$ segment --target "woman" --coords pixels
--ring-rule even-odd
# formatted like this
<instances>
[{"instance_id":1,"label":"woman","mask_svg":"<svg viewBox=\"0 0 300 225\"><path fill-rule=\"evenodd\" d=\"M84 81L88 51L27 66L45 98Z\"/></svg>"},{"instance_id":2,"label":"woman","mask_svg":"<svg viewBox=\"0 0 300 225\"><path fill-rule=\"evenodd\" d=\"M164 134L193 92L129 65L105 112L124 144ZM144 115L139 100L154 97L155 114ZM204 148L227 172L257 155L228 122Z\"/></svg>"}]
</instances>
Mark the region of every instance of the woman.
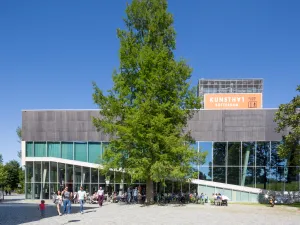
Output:
<instances>
[{"instance_id":1,"label":"woman","mask_svg":"<svg viewBox=\"0 0 300 225\"><path fill-rule=\"evenodd\" d=\"M60 190L59 192L58 190L55 203L57 208L58 215L61 216L62 215L60 209L62 205L62 198Z\"/></svg>"},{"instance_id":2,"label":"woman","mask_svg":"<svg viewBox=\"0 0 300 225\"><path fill-rule=\"evenodd\" d=\"M98 201L99 207L102 207L104 198L104 189L103 191L101 186L100 185L98 192L97 193L98 197Z\"/></svg>"}]
</instances>

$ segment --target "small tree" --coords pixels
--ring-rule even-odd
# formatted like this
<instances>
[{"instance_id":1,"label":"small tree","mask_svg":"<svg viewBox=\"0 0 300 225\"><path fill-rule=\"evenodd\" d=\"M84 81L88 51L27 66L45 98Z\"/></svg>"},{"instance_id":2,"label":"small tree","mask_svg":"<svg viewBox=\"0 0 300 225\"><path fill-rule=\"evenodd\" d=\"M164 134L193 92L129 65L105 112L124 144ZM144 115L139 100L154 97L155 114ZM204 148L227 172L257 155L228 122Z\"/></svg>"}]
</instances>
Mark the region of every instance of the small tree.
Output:
<instances>
[{"instance_id":1,"label":"small tree","mask_svg":"<svg viewBox=\"0 0 300 225\"><path fill-rule=\"evenodd\" d=\"M94 90L93 99L100 109L100 117L93 118L93 124L98 130L111 135L110 145L106 150L104 156L104 171L111 169L122 169L131 176L132 180L146 180L146 198L147 203L153 202L153 182L163 182L167 179L185 180L192 175L192 162L203 162L205 154L199 154L189 146L193 141L189 131L185 130L188 119L192 117L194 109L200 109L200 100L196 95L196 89L190 89L188 80L191 76L192 69L188 66L184 60L176 61L174 57L175 43L175 33L172 14L167 11L167 0L133 0L126 10L127 17L124 21L127 29L117 31L117 35L120 40L120 65L119 70L114 72L113 77L114 85L106 97L94 82Z\"/></svg>"},{"instance_id":2,"label":"small tree","mask_svg":"<svg viewBox=\"0 0 300 225\"><path fill-rule=\"evenodd\" d=\"M6 171L8 175L6 181L6 185L10 187L13 191L14 190L17 188L20 181L19 177L20 165L18 161L14 160L13 160L11 161L10 161L4 166L5 170Z\"/></svg>"},{"instance_id":3,"label":"small tree","mask_svg":"<svg viewBox=\"0 0 300 225\"><path fill-rule=\"evenodd\" d=\"M281 158L288 158L290 166L299 166L300 158L300 95L295 96L289 103L280 105L279 109L276 114L274 121L277 122L277 126L276 131L279 132L288 131L288 134L283 136L283 141L278 147L278 153ZM300 93L300 86L299 84L296 90Z\"/></svg>"}]
</instances>

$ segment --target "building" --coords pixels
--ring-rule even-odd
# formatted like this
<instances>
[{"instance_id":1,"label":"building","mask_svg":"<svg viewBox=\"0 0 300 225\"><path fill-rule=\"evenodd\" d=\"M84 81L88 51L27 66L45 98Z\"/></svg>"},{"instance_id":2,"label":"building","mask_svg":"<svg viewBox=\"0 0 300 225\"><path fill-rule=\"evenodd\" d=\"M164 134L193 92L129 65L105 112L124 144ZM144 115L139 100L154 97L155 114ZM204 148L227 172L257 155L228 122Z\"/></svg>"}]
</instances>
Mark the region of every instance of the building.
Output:
<instances>
[{"instance_id":1,"label":"building","mask_svg":"<svg viewBox=\"0 0 300 225\"><path fill-rule=\"evenodd\" d=\"M216 80L200 79L198 83L198 96L204 99L204 109L195 110L193 118L189 120L187 129L191 131L196 143L193 147L198 151L208 151L205 165L194 165L199 177L190 183L181 184L169 181L164 189L160 184L155 184L158 192L198 191L198 193L222 193L226 195L233 201L244 201L257 202L267 190L278 191L284 193L288 191L300 191L300 175L297 171L297 165L293 165L289 159L284 160L280 159L277 153L278 146L284 134L275 133L276 124L273 120L277 109L263 109L263 79L242 79ZM62 189L66 184L72 191L77 191L81 185L90 193L95 192L100 185L112 191L125 190L130 182L143 186L144 181L129 181L124 179L124 175L113 171L105 177L99 171L103 154L110 138L102 133L97 132L91 121L92 116L97 117L99 114L98 110L22 110L22 164L26 169L25 192L27 198L50 198L52 192Z\"/></svg>"},{"instance_id":2,"label":"building","mask_svg":"<svg viewBox=\"0 0 300 225\"><path fill-rule=\"evenodd\" d=\"M257 201L262 188L280 191L290 191L299 190L299 177L295 172L296 166L290 164L288 160L280 160L277 154L277 146L283 135L274 131L276 125L273 120L276 109L258 109L254 110L197 110L192 118L188 123L188 128L192 130L192 134L196 141L194 148L198 151L209 151L205 164L197 166L200 180L194 180L192 184L181 184L167 183L166 191L190 190L192 185L197 188L199 192L210 194L216 192L224 193L234 201ZM22 115L22 163L26 169L26 183L25 188L26 198L50 198L52 192L67 184L75 192L82 184L89 193L95 191L99 185L107 186L113 190L119 190L127 187L125 182L118 178L118 174L111 174L108 181L98 170L99 161L108 143L109 137L96 131L91 122L91 116L98 116L98 110L23 110Z\"/></svg>"}]
</instances>

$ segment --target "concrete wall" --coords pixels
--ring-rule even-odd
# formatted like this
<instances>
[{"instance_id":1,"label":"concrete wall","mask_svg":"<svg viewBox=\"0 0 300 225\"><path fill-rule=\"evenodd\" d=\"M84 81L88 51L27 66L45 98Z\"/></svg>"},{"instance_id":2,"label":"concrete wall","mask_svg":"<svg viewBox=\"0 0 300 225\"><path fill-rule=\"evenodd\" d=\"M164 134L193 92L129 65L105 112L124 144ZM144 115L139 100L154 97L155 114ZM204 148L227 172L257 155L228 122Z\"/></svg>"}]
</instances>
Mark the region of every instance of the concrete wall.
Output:
<instances>
[{"instance_id":1,"label":"concrete wall","mask_svg":"<svg viewBox=\"0 0 300 225\"><path fill-rule=\"evenodd\" d=\"M198 141L276 141L281 140L282 135L275 132L276 123L273 122L274 114L277 110L265 109L259 110L199 110L195 112L194 116L188 123L187 129L192 131L192 136ZM26 110L22 111L22 137L23 141L108 141L110 137L101 132L97 132L91 121L92 116L96 117L99 116L98 110Z\"/></svg>"}]
</instances>

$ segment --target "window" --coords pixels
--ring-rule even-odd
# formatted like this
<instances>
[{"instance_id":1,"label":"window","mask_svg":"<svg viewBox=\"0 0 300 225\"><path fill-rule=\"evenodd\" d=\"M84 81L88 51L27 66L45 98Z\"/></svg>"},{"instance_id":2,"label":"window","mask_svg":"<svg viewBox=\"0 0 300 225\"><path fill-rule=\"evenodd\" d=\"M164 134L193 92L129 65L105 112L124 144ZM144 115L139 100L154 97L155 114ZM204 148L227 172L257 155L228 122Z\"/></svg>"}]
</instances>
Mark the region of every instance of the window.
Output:
<instances>
[{"instance_id":1,"label":"window","mask_svg":"<svg viewBox=\"0 0 300 225\"><path fill-rule=\"evenodd\" d=\"M52 157L61 158L61 147L60 143L56 143L48 142L47 145L48 153L48 157Z\"/></svg>"},{"instance_id":2,"label":"window","mask_svg":"<svg viewBox=\"0 0 300 225\"><path fill-rule=\"evenodd\" d=\"M86 162L87 162L87 143L74 143L75 147L75 160Z\"/></svg>"},{"instance_id":3,"label":"window","mask_svg":"<svg viewBox=\"0 0 300 225\"><path fill-rule=\"evenodd\" d=\"M204 163L203 166L210 166L212 163L212 148L213 146L212 142L199 142L199 151L201 152L205 152L209 153L207 155Z\"/></svg>"},{"instance_id":4,"label":"window","mask_svg":"<svg viewBox=\"0 0 300 225\"><path fill-rule=\"evenodd\" d=\"M44 142L35 142L34 145L34 156L37 157L46 157L46 143Z\"/></svg>"},{"instance_id":5,"label":"window","mask_svg":"<svg viewBox=\"0 0 300 225\"><path fill-rule=\"evenodd\" d=\"M73 143L69 143L65 142L66 143L62 143L61 146L62 154L62 158L67 159L73 160Z\"/></svg>"},{"instance_id":6,"label":"window","mask_svg":"<svg viewBox=\"0 0 300 225\"><path fill-rule=\"evenodd\" d=\"M101 147L101 143L88 143L89 153L89 157L88 161L91 163L99 163L100 161Z\"/></svg>"},{"instance_id":7,"label":"window","mask_svg":"<svg viewBox=\"0 0 300 225\"><path fill-rule=\"evenodd\" d=\"M226 151L227 143L225 142L215 142L213 145L213 166L225 166L226 156Z\"/></svg>"},{"instance_id":8,"label":"window","mask_svg":"<svg viewBox=\"0 0 300 225\"><path fill-rule=\"evenodd\" d=\"M228 166L241 166L241 143L239 142L229 142L228 145Z\"/></svg>"},{"instance_id":9,"label":"window","mask_svg":"<svg viewBox=\"0 0 300 225\"><path fill-rule=\"evenodd\" d=\"M26 142L26 157L34 157L34 149L33 142Z\"/></svg>"}]
</instances>

